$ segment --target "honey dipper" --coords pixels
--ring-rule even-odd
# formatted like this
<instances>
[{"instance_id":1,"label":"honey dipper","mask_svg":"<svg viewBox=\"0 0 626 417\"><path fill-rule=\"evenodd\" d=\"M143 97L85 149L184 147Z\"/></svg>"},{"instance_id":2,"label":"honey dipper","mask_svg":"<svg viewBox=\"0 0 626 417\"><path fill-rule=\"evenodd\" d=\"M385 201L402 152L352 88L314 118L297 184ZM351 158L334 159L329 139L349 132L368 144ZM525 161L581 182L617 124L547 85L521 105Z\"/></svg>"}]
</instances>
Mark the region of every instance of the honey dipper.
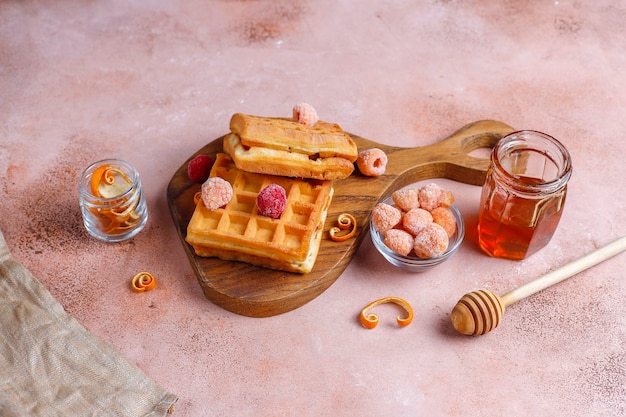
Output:
<instances>
[{"instance_id":1,"label":"honey dipper","mask_svg":"<svg viewBox=\"0 0 626 417\"><path fill-rule=\"evenodd\" d=\"M537 279L521 286L499 297L495 294L486 290L479 290L466 294L460 299L451 312L451 320L454 327L458 332L467 335L482 335L492 330L498 326L507 307L514 303L560 282L574 275L600 263L626 250L626 237L622 237L574 261L548 273Z\"/></svg>"}]
</instances>

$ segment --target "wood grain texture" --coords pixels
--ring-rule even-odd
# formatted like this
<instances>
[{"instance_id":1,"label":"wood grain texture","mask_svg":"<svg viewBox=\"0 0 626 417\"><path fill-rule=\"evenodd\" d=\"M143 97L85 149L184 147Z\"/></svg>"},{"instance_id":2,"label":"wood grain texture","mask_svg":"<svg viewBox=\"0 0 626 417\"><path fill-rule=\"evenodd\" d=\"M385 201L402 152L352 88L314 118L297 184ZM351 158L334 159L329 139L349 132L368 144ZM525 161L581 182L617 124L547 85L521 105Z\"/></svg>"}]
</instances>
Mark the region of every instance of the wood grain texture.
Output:
<instances>
[{"instance_id":1,"label":"wood grain texture","mask_svg":"<svg viewBox=\"0 0 626 417\"><path fill-rule=\"evenodd\" d=\"M386 153L389 160L385 174L378 177L365 177L356 170L349 178L334 181L335 194L329 210L318 258L312 271L308 274L300 274L277 271L243 263L196 256L192 248L185 241L187 225L194 209L193 196L200 189L200 185L191 181L187 175L187 162L200 154L214 155L222 150L223 137L217 138L192 155L175 173L167 187L167 199L170 212L185 250L206 298L224 309L242 315L253 317L266 317L284 313L300 307L318 296L334 283L345 269L368 231L370 211L379 200L387 196L397 189L415 182L433 178L445 178L473 185L483 185L489 160L467 155L478 148L492 148L501 137L513 131L511 127L501 122L490 120L485 120L468 124L447 138L435 144L417 148L405 148L388 146L351 134L360 151L377 146ZM343 242L333 242L328 235L328 229L335 224L339 215L347 211L357 218L358 230L355 237Z\"/></svg>"}]
</instances>

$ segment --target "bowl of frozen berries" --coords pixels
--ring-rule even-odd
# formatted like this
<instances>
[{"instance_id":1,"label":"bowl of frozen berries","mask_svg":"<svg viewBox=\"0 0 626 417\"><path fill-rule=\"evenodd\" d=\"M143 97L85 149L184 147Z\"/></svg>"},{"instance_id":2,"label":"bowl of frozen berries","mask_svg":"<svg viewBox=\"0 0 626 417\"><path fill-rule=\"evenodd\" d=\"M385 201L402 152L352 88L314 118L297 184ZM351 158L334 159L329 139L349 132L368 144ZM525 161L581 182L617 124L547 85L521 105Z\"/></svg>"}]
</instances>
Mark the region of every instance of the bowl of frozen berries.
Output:
<instances>
[{"instance_id":1,"label":"bowl of frozen berries","mask_svg":"<svg viewBox=\"0 0 626 417\"><path fill-rule=\"evenodd\" d=\"M454 204L454 197L452 193L433 182L420 185L416 184L397 190L377 203L372 211L370 221L370 236L375 247L388 262L404 270L415 272L421 272L441 264L454 255L463 241L465 229L461 213Z\"/></svg>"}]
</instances>

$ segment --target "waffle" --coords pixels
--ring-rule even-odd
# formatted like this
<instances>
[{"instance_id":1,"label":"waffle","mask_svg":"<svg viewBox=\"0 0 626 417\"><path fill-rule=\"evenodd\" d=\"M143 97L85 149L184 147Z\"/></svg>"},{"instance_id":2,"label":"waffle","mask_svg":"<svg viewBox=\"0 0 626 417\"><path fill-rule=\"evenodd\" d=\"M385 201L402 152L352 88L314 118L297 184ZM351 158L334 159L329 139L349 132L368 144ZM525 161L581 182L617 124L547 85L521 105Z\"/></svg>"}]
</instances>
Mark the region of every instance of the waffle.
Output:
<instances>
[{"instance_id":1,"label":"waffle","mask_svg":"<svg viewBox=\"0 0 626 417\"><path fill-rule=\"evenodd\" d=\"M292 272L307 273L311 271L315 262L323 233L324 223L333 194L332 181L298 179L247 172L237 168L229 155L218 154L210 175L222 177L232 185L234 198L223 208L212 210L207 209L201 200L197 204L187 229L186 241L193 247L196 254L203 257L216 257L226 260L240 261L264 267ZM285 210L279 219L273 219L257 214L256 198L261 189L274 182L283 187L287 194L287 202Z\"/></svg>"},{"instance_id":2,"label":"waffle","mask_svg":"<svg viewBox=\"0 0 626 417\"><path fill-rule=\"evenodd\" d=\"M230 155L238 168L246 171L281 176L327 180L346 178L354 171L354 165L348 159L336 157L320 158L311 158L305 154L259 147L247 147L242 144L239 136L230 133L224 140L224 151Z\"/></svg>"},{"instance_id":3,"label":"waffle","mask_svg":"<svg viewBox=\"0 0 626 417\"><path fill-rule=\"evenodd\" d=\"M356 145L350 136L337 125L320 121L313 126L307 126L289 119L254 116L237 113L231 117L230 128L232 133L224 139L224 152L230 155L238 168L247 171L275 175L326 180L345 178L353 172L358 153Z\"/></svg>"},{"instance_id":4,"label":"waffle","mask_svg":"<svg viewBox=\"0 0 626 417\"><path fill-rule=\"evenodd\" d=\"M253 146L300 153L310 156L316 155L323 158L330 157L338 157L347 159L351 162L355 162L358 154L356 145L350 136L337 124L319 121L312 126L305 125L291 119L248 115L236 112L231 118L230 125L231 132L239 135L244 146L253 147Z\"/></svg>"}]
</instances>

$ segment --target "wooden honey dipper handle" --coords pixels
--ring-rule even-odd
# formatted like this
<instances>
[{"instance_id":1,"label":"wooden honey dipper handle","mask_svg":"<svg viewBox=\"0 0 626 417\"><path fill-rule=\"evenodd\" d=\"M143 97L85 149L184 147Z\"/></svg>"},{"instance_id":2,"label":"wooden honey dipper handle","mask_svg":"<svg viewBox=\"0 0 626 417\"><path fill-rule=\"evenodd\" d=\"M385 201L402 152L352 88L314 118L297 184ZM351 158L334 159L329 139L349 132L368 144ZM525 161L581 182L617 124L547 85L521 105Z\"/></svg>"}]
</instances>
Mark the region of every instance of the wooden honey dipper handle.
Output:
<instances>
[{"instance_id":1,"label":"wooden honey dipper handle","mask_svg":"<svg viewBox=\"0 0 626 417\"><path fill-rule=\"evenodd\" d=\"M451 314L452 323L456 330L467 335L482 335L494 329L501 321L505 308L518 301L558 283L606 260L626 250L626 237L622 237L582 257L544 275L537 279L512 290L500 297L486 290L481 290L469 293L463 296L455 306Z\"/></svg>"},{"instance_id":2,"label":"wooden honey dipper handle","mask_svg":"<svg viewBox=\"0 0 626 417\"><path fill-rule=\"evenodd\" d=\"M626 250L626 237L622 237L584 256L548 273L539 278L521 286L501 296L501 299L505 307L562 281L604 261Z\"/></svg>"}]
</instances>

